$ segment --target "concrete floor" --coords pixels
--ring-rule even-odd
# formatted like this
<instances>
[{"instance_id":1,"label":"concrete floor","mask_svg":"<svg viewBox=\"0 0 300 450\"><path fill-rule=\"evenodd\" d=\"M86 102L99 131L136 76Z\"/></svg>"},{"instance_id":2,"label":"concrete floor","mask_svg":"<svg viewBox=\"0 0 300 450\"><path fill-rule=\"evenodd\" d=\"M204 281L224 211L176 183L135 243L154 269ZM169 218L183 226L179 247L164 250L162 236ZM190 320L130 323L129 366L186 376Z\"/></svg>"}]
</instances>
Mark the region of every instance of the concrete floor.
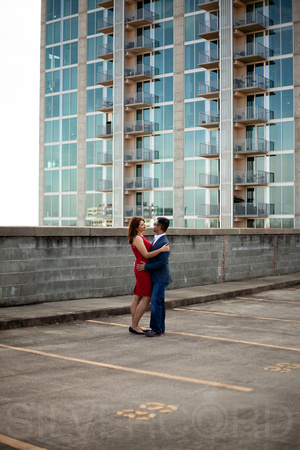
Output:
<instances>
[{"instance_id":1,"label":"concrete floor","mask_svg":"<svg viewBox=\"0 0 300 450\"><path fill-rule=\"evenodd\" d=\"M290 287L193 305L185 305L167 310L166 335L154 339L128 333L130 315L107 316L89 320L6 330L0 332L0 378L1 382L0 415L0 449L17 448L54 450L59 449L93 450L104 449L236 449L283 450L300 448L300 343L299 336L300 314L300 284ZM148 327L150 313L146 312L141 325Z\"/></svg>"}]
</instances>

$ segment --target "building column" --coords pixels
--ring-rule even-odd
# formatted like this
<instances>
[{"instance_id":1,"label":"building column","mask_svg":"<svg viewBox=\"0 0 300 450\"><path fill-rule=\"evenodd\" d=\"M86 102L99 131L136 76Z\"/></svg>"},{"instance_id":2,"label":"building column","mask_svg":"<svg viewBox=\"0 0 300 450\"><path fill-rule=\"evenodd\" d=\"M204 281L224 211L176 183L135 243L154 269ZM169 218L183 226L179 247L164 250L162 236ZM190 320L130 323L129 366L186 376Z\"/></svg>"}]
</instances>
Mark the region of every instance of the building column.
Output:
<instances>
[{"instance_id":1,"label":"building column","mask_svg":"<svg viewBox=\"0 0 300 450\"><path fill-rule=\"evenodd\" d=\"M294 179L294 196L295 200L294 207L295 208L294 212L295 220L294 227L298 229L300 228L300 105L298 101L300 97L300 4L298 0L293 0L293 19L294 41L294 156L295 160Z\"/></svg>"},{"instance_id":2,"label":"building column","mask_svg":"<svg viewBox=\"0 0 300 450\"><path fill-rule=\"evenodd\" d=\"M45 128L45 81L46 59L46 0L42 0L41 9L41 31L40 54L40 109L39 132L39 226L44 226L44 162Z\"/></svg>"},{"instance_id":3,"label":"building column","mask_svg":"<svg viewBox=\"0 0 300 450\"><path fill-rule=\"evenodd\" d=\"M77 226L85 226L86 210L86 97L87 75L87 68L86 64L87 58L87 4L86 0L79 0L78 35L79 36L78 43L78 99L77 126L78 130L77 145Z\"/></svg>"},{"instance_id":4,"label":"building column","mask_svg":"<svg viewBox=\"0 0 300 450\"><path fill-rule=\"evenodd\" d=\"M185 64L184 45L185 40L184 25L184 0L174 0L174 112L173 116L174 140L174 186L173 227L184 227L184 68Z\"/></svg>"}]
</instances>

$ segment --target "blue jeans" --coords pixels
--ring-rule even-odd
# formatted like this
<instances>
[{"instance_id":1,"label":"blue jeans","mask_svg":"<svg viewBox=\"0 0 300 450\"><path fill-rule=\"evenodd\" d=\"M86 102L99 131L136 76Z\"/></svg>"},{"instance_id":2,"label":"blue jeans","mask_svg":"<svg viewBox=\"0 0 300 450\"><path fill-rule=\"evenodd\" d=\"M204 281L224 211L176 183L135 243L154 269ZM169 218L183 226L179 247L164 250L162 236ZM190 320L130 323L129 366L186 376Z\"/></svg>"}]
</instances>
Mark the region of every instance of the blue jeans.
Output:
<instances>
[{"instance_id":1,"label":"blue jeans","mask_svg":"<svg viewBox=\"0 0 300 450\"><path fill-rule=\"evenodd\" d=\"M165 303L165 292L169 284L163 283L154 283L152 292L151 301L151 314L150 325L151 329L160 334L165 332L165 312L166 308Z\"/></svg>"}]
</instances>

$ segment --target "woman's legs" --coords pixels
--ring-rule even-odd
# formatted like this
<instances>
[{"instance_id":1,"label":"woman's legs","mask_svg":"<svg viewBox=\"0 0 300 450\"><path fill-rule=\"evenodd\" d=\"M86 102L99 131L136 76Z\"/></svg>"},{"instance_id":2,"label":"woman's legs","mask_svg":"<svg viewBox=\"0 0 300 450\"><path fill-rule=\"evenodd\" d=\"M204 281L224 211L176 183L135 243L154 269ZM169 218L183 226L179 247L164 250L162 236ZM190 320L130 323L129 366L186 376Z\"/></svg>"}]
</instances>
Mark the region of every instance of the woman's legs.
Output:
<instances>
[{"instance_id":1,"label":"woman's legs","mask_svg":"<svg viewBox=\"0 0 300 450\"><path fill-rule=\"evenodd\" d=\"M132 328L136 330L137 331L143 331L139 325L139 322L141 318L145 312L151 300L151 297L142 297L135 295L134 296L131 306L132 324Z\"/></svg>"}]
</instances>

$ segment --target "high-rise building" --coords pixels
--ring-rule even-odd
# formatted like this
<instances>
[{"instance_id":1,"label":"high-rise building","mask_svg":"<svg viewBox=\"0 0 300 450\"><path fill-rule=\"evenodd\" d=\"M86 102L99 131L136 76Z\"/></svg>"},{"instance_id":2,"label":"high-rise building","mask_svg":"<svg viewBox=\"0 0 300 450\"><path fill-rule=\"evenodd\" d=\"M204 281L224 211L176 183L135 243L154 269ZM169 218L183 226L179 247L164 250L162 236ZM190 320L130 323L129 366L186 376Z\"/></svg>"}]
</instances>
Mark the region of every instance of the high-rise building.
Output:
<instances>
[{"instance_id":1,"label":"high-rise building","mask_svg":"<svg viewBox=\"0 0 300 450\"><path fill-rule=\"evenodd\" d=\"M151 225L154 216L167 215L174 227L217 227L300 228L300 139L299 121L300 51L300 1L287 0L42 0L40 151L40 225L109 226L126 226L133 215L143 216Z\"/></svg>"}]
</instances>

